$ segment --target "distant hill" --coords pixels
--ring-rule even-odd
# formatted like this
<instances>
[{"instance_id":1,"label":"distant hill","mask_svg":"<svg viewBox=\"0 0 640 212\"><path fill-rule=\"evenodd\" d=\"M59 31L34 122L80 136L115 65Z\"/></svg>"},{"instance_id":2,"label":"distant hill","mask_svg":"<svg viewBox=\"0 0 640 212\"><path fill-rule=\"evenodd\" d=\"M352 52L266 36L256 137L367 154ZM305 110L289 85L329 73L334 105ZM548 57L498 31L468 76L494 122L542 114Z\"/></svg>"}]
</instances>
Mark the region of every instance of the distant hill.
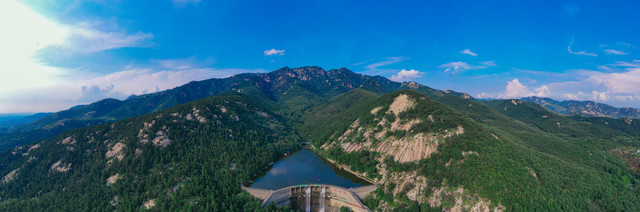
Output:
<instances>
[{"instance_id":1,"label":"distant hill","mask_svg":"<svg viewBox=\"0 0 640 212\"><path fill-rule=\"evenodd\" d=\"M534 97L521 98L522 101L537 103L554 112L565 115L579 115L591 117L602 117L625 118L640 118L640 110L638 109L627 107L619 108L606 104L589 101L574 101L576 100L560 101L554 100L550 98Z\"/></svg>"},{"instance_id":2,"label":"distant hill","mask_svg":"<svg viewBox=\"0 0 640 212\"><path fill-rule=\"evenodd\" d=\"M8 131L10 131L14 128L22 124L26 124L31 123L39 119L52 114L54 113L37 113L35 114L29 114L25 115L21 114L8 114L0 116L0 128L4 128Z\"/></svg>"}]
</instances>

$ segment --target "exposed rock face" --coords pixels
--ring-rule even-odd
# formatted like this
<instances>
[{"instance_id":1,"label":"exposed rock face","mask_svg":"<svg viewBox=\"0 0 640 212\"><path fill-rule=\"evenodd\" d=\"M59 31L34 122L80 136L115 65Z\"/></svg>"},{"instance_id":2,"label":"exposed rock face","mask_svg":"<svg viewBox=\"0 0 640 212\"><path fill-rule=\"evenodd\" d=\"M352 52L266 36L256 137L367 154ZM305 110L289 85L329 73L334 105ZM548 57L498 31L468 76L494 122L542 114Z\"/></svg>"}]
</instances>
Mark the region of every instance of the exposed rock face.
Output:
<instances>
[{"instance_id":1,"label":"exposed rock face","mask_svg":"<svg viewBox=\"0 0 640 212\"><path fill-rule=\"evenodd\" d=\"M61 144L75 144L76 142L76 140L72 137L68 137L64 139L61 142Z\"/></svg>"},{"instance_id":2,"label":"exposed rock face","mask_svg":"<svg viewBox=\"0 0 640 212\"><path fill-rule=\"evenodd\" d=\"M28 155L31 151L36 149L40 147L42 145L38 144L36 144L32 146L27 150L27 152L23 154L24 156Z\"/></svg>"},{"instance_id":3,"label":"exposed rock face","mask_svg":"<svg viewBox=\"0 0 640 212\"><path fill-rule=\"evenodd\" d=\"M395 161L400 162L414 162L428 157L433 153L437 152L438 144L442 142L446 138L463 133L464 129L460 126L457 131L440 135L436 134L436 135L420 133L410 137L405 137L401 139L387 139L378 145L373 151L387 154L393 156Z\"/></svg>"},{"instance_id":4,"label":"exposed rock face","mask_svg":"<svg viewBox=\"0 0 640 212\"><path fill-rule=\"evenodd\" d=\"M3 177L2 182L3 183L8 183L14 180L18 175L18 173L19 169L16 169L12 171Z\"/></svg>"},{"instance_id":5,"label":"exposed rock face","mask_svg":"<svg viewBox=\"0 0 640 212\"><path fill-rule=\"evenodd\" d=\"M408 95L404 94L402 94L395 98L393 102L389 107L389 110L393 112L396 116L410 108L414 105L414 101L410 100L409 99Z\"/></svg>"},{"instance_id":6,"label":"exposed rock face","mask_svg":"<svg viewBox=\"0 0 640 212\"><path fill-rule=\"evenodd\" d=\"M159 146L165 147L169 145L171 141L166 134L162 131L158 131L156 134L157 136L152 142L154 145Z\"/></svg>"},{"instance_id":7,"label":"exposed rock face","mask_svg":"<svg viewBox=\"0 0 640 212\"><path fill-rule=\"evenodd\" d=\"M71 163L67 164L62 163L62 161L58 161L51 166L51 170L55 172L66 172L70 170L72 164Z\"/></svg>"},{"instance_id":8,"label":"exposed rock face","mask_svg":"<svg viewBox=\"0 0 640 212\"><path fill-rule=\"evenodd\" d=\"M398 162L414 162L429 157L432 153L436 152L439 144L446 139L455 135L459 135L464 133L464 129L461 125L454 129L449 129L439 133L429 133L423 132L412 135L399 137L395 136L386 137L387 133L395 131L409 131L413 126L422 122L419 118L407 121L397 118L399 114L410 109L415 106L416 102L407 95L403 94L397 96L390 105L386 114L392 113L396 118L391 124L385 117L379 118L380 120L376 127L382 128L378 132L374 132L374 129L366 129L361 126L359 119L353 122L350 126L338 139L339 145L344 151L349 152L365 150L377 152L393 156L394 160ZM379 106L370 111L374 117L383 107ZM356 135L361 133L364 141L360 140L349 140ZM327 143L322 147L327 150L336 144ZM428 121L433 122L434 119L432 115L427 116Z\"/></svg>"},{"instance_id":9,"label":"exposed rock face","mask_svg":"<svg viewBox=\"0 0 640 212\"><path fill-rule=\"evenodd\" d=\"M107 179L106 185L109 186L117 182L121 177L119 174L116 174L112 176Z\"/></svg>"},{"instance_id":10,"label":"exposed rock face","mask_svg":"<svg viewBox=\"0 0 640 212\"><path fill-rule=\"evenodd\" d=\"M156 203L155 199L151 199L147 201L144 204L144 208L148 210L154 207L155 207Z\"/></svg>"},{"instance_id":11,"label":"exposed rock face","mask_svg":"<svg viewBox=\"0 0 640 212\"><path fill-rule=\"evenodd\" d=\"M451 208L447 211L504 211L506 208L502 206L494 207L492 206L491 201L478 197L474 195L466 194L464 188L448 188L443 186L434 190L433 193L428 200L428 203L433 206L442 206L445 200L446 199L452 200L453 198L454 206Z\"/></svg>"},{"instance_id":12,"label":"exposed rock face","mask_svg":"<svg viewBox=\"0 0 640 212\"><path fill-rule=\"evenodd\" d=\"M121 142L117 143L105 154L106 158L111 158L120 154L122 150L125 146L125 144Z\"/></svg>"},{"instance_id":13,"label":"exposed rock face","mask_svg":"<svg viewBox=\"0 0 640 212\"><path fill-rule=\"evenodd\" d=\"M380 109L381 111L382 107L377 107L373 109L369 112L372 114L376 114Z\"/></svg>"}]
</instances>

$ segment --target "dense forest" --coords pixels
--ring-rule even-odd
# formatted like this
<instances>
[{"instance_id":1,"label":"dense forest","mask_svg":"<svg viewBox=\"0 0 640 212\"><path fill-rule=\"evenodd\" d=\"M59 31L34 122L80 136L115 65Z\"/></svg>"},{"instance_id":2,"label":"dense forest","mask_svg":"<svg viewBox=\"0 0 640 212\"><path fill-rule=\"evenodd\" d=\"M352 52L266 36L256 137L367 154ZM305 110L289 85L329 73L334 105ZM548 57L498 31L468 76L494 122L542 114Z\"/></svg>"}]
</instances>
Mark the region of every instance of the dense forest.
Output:
<instances>
[{"instance_id":1,"label":"dense forest","mask_svg":"<svg viewBox=\"0 0 640 212\"><path fill-rule=\"evenodd\" d=\"M46 211L54 209L67 211L88 210L135 210L151 205L168 210L213 210L218 211L244 209L252 210L260 208L260 204L247 194L241 192L240 184L248 181L267 168L268 164L284 154L298 149L300 141L276 114L263 108L257 103L237 95L227 96L223 95L194 102L144 116L93 127L66 132L55 138L13 150L10 154L2 154L2 176L13 175L4 178L0 195L2 199L0 211Z\"/></svg>"}]
</instances>

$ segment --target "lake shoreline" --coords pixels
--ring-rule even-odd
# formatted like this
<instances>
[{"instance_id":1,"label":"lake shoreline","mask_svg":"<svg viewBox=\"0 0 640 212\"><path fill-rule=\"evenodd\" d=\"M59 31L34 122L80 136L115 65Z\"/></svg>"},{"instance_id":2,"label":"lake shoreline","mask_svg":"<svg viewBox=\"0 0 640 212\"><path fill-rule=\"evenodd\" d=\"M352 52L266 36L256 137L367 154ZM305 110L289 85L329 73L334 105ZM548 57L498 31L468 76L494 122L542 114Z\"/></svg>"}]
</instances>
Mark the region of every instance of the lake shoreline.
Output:
<instances>
[{"instance_id":1,"label":"lake shoreline","mask_svg":"<svg viewBox=\"0 0 640 212\"><path fill-rule=\"evenodd\" d=\"M357 177L372 184L372 185L376 185L375 181L368 178L357 172L351 170L350 167L343 164L339 163L334 160L324 156L318 153L314 146L310 147L312 148L306 147L305 148L310 150L317 155L322 159L328 161L333 165L356 176Z\"/></svg>"},{"instance_id":2,"label":"lake shoreline","mask_svg":"<svg viewBox=\"0 0 640 212\"><path fill-rule=\"evenodd\" d=\"M366 178L361 175L350 170L344 165L335 163L335 161L326 159L309 148L303 148L298 151L292 152L282 156L280 159L269 164L269 168L263 173L257 176L250 181L243 184L247 187L271 190L280 188L286 186L317 183L322 184L329 184L349 188L355 188L375 184L372 180Z\"/></svg>"}]
</instances>

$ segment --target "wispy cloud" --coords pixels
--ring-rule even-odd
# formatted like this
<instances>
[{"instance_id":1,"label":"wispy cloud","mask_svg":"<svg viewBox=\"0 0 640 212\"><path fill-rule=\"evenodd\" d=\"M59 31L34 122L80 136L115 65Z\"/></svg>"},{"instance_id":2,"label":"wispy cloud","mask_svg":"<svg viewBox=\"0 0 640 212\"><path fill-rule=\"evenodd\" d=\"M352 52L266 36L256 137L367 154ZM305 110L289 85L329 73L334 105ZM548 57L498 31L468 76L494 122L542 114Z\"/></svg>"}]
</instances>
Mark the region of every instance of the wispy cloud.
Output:
<instances>
[{"instance_id":1,"label":"wispy cloud","mask_svg":"<svg viewBox=\"0 0 640 212\"><path fill-rule=\"evenodd\" d=\"M473 52L469 49L464 49L466 50L461 51L461 54L465 54L473 56L477 56L478 54Z\"/></svg>"},{"instance_id":2,"label":"wispy cloud","mask_svg":"<svg viewBox=\"0 0 640 212\"><path fill-rule=\"evenodd\" d=\"M617 61L613 64L609 64L609 66L622 67L631 67L640 68L640 60L633 60L632 62L622 61Z\"/></svg>"},{"instance_id":3,"label":"wispy cloud","mask_svg":"<svg viewBox=\"0 0 640 212\"><path fill-rule=\"evenodd\" d=\"M371 59L361 62L360 62L353 65L364 65L365 70L360 73L371 75L385 75L387 76L392 74L396 74L402 70L395 68L384 68L384 66L399 63L403 61L405 61L409 59L408 57L401 57L397 56L399 57L387 57L382 60L377 60ZM373 61L377 61L378 62L373 62Z\"/></svg>"},{"instance_id":4,"label":"wispy cloud","mask_svg":"<svg viewBox=\"0 0 640 212\"><path fill-rule=\"evenodd\" d=\"M285 54L285 50L278 50L274 49L264 50L264 55L270 56L273 55L283 55Z\"/></svg>"},{"instance_id":5,"label":"wispy cloud","mask_svg":"<svg viewBox=\"0 0 640 212\"><path fill-rule=\"evenodd\" d=\"M216 61L212 58L206 58L205 60L199 61L197 60L196 56L193 56L185 58L167 59L152 59L151 62L160 66L160 68L166 69L177 70L187 69L191 69L208 66L213 64Z\"/></svg>"},{"instance_id":6,"label":"wispy cloud","mask_svg":"<svg viewBox=\"0 0 640 212\"><path fill-rule=\"evenodd\" d=\"M411 81L420 77L423 75L423 72L418 71L413 69L409 70L402 69L401 71L394 75L390 78L392 81L401 82Z\"/></svg>"},{"instance_id":7,"label":"wispy cloud","mask_svg":"<svg viewBox=\"0 0 640 212\"><path fill-rule=\"evenodd\" d=\"M607 50L602 50L607 54L621 55L625 55L629 53L620 50L606 49Z\"/></svg>"},{"instance_id":8,"label":"wispy cloud","mask_svg":"<svg viewBox=\"0 0 640 212\"><path fill-rule=\"evenodd\" d=\"M583 51L572 51L571 47L571 43L568 47L568 52L572 54L579 55L592 56L597 57L598 55L596 53Z\"/></svg>"},{"instance_id":9,"label":"wispy cloud","mask_svg":"<svg viewBox=\"0 0 640 212\"><path fill-rule=\"evenodd\" d=\"M494 61L484 61L482 62L481 62L477 65L471 65L465 62L451 62L438 66L438 68L445 69L444 71L447 72L454 74L460 73L469 70L474 70L485 69L491 67L497 66Z\"/></svg>"},{"instance_id":10,"label":"wispy cloud","mask_svg":"<svg viewBox=\"0 0 640 212\"><path fill-rule=\"evenodd\" d=\"M139 31L131 33L119 28L115 22L106 23L101 21L93 21L91 22L83 22L73 26L67 27L70 29L70 33L65 43L59 46L59 47L72 53L81 53L88 54L102 51L127 47L149 47L154 45L150 42L154 36L153 34Z\"/></svg>"},{"instance_id":11,"label":"wispy cloud","mask_svg":"<svg viewBox=\"0 0 640 212\"><path fill-rule=\"evenodd\" d=\"M388 57L383 61L378 62L365 66L365 67L370 70L374 70L378 68L379 67L388 65L404 61L408 59L407 57Z\"/></svg>"},{"instance_id":12,"label":"wispy cloud","mask_svg":"<svg viewBox=\"0 0 640 212\"><path fill-rule=\"evenodd\" d=\"M581 51L576 51L572 50L572 46L574 45L575 40L574 36L571 36L569 44L567 48L568 52L571 54L579 55L592 56L596 57L598 56L597 54L593 52Z\"/></svg>"},{"instance_id":13,"label":"wispy cloud","mask_svg":"<svg viewBox=\"0 0 640 212\"><path fill-rule=\"evenodd\" d=\"M184 7L189 5L193 5L197 4L201 2L201 0L170 0L173 2L174 6L180 8L180 7Z\"/></svg>"}]
</instances>

